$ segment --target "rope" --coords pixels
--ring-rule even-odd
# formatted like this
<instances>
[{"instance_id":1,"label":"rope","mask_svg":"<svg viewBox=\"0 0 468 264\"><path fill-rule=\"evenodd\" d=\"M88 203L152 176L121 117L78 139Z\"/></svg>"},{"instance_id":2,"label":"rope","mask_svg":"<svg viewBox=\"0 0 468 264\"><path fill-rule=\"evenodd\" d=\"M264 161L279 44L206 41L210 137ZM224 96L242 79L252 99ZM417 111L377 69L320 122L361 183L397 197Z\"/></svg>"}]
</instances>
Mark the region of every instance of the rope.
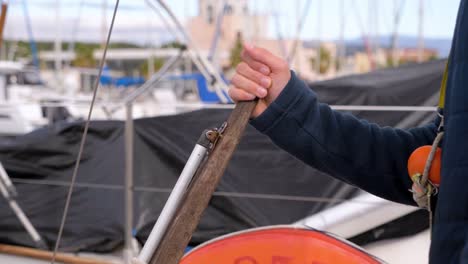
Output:
<instances>
[{"instance_id":1,"label":"rope","mask_svg":"<svg viewBox=\"0 0 468 264\"><path fill-rule=\"evenodd\" d=\"M100 79L102 75L103 68L104 66L108 48L110 42L111 34L113 29L118 8L120 0L116 0L116 4L115 5L111 22L106 41L101 61L100 60L99 72L95 82L92 100L90 106L89 111L81 141L80 146L75 165L65 205L58 234L53 253L52 257L51 264L54 264L61 239L67 216L73 190L75 184L78 171L89 127L94 104L96 99Z\"/></svg>"},{"instance_id":2,"label":"rope","mask_svg":"<svg viewBox=\"0 0 468 264\"><path fill-rule=\"evenodd\" d=\"M432 212L431 197L437 193L437 187L432 184L429 180L429 173L436 153L439 145L443 137L444 133L444 118L442 112L438 112L441 119L437 132L436 138L435 138L431 147L431 150L427 159L424 167L423 174L412 175L413 185L411 190L410 190L413 194L413 200L417 203L419 207L427 209L429 213L429 227L432 231L433 217Z\"/></svg>"},{"instance_id":3,"label":"rope","mask_svg":"<svg viewBox=\"0 0 468 264\"><path fill-rule=\"evenodd\" d=\"M438 147L443 137L444 133L443 129L444 123L444 115L440 114L441 119L437 135L432 145L430 153L425 165L423 173L421 180L421 184L427 188L427 204L429 215L429 229L432 230L433 222L433 217L431 201L431 197L433 193L437 192L437 188L432 185L428 180L430 170ZM432 237L432 233L430 231L431 235Z\"/></svg>"},{"instance_id":4,"label":"rope","mask_svg":"<svg viewBox=\"0 0 468 264\"><path fill-rule=\"evenodd\" d=\"M440 133L439 131L431 147L431 150L425 165L423 173L421 180L421 185L425 185L428 183L428 179L430 168L431 170L433 160L435 156L437 149L444 134L444 133L442 130Z\"/></svg>"}]
</instances>

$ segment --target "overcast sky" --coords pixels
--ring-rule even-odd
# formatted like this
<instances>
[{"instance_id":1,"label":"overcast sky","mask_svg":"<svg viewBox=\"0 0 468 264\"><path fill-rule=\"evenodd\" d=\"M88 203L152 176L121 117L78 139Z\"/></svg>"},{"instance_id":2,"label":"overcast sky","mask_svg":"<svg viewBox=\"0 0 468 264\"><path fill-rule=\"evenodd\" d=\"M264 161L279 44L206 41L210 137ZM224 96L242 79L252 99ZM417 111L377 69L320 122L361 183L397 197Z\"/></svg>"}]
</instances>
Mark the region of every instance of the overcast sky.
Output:
<instances>
[{"instance_id":1,"label":"overcast sky","mask_svg":"<svg viewBox=\"0 0 468 264\"><path fill-rule=\"evenodd\" d=\"M60 28L56 22L57 0L26 0L30 16L34 38L38 40L52 40L59 29L64 39L69 39L74 35L78 40L97 41L102 40L102 2L107 1L107 24L110 20L115 0L60 0ZM404 3L401 24L398 32L403 35L417 35L418 29L418 12L419 0L345 0L345 38L354 39L369 31L370 27L381 35L388 35L393 30L392 17L394 2ZM167 32L159 18L151 9L147 7L144 0L121 0L112 41L131 41L141 43L160 43L168 40L173 37ZM304 39L338 39L340 30L340 0L312 0L301 36ZM303 11L308 0L250 0L249 5L253 12L263 14L276 14L278 18L279 30L271 17L269 28L269 35L274 38L280 31L283 36L294 36L295 29L298 18L298 10ZM426 37L445 38L451 38L456 18L459 0L425 0L425 16L424 29ZM6 38L27 39L27 31L22 0L10 0L10 6L5 33ZM196 15L198 11L198 0L165 0L182 21L186 21L188 17ZM371 13L378 18L371 21L369 17L369 6L371 2L378 3L378 7ZM320 19L322 27L318 27Z\"/></svg>"}]
</instances>

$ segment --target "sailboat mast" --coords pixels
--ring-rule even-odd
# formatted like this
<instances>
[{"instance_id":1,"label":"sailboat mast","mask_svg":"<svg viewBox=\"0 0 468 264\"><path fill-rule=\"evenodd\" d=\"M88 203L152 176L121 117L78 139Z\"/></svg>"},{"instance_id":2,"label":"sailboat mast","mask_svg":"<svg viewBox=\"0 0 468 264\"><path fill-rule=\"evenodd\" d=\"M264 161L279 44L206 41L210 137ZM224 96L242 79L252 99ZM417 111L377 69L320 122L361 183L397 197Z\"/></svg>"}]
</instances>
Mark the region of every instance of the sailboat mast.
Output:
<instances>
[{"instance_id":1,"label":"sailboat mast","mask_svg":"<svg viewBox=\"0 0 468 264\"><path fill-rule=\"evenodd\" d=\"M297 46L299 42L300 36L300 24L296 27L296 37L294 41L293 42L293 47L290 48L293 49L294 53L289 55L288 58L289 62L295 61L295 68L298 72L300 75L300 55L301 57L300 51L297 50ZM301 4L299 0L297 1L296 2L296 17L299 18L299 23L301 23L302 23L301 18L302 18L300 12L301 8Z\"/></svg>"},{"instance_id":2,"label":"sailboat mast","mask_svg":"<svg viewBox=\"0 0 468 264\"><path fill-rule=\"evenodd\" d=\"M368 0L368 31L367 35L369 48L369 52L370 54L374 54L374 50L375 46L374 41L374 28L375 30L374 19L373 0ZM371 67L372 69L373 71L373 67Z\"/></svg>"},{"instance_id":3,"label":"sailboat mast","mask_svg":"<svg viewBox=\"0 0 468 264\"><path fill-rule=\"evenodd\" d=\"M338 53L337 57L338 57L337 61L336 70L337 72L342 70L344 65L346 53L345 50L345 43L344 39L345 29L345 5L344 0L340 0L340 24L339 45Z\"/></svg>"},{"instance_id":4,"label":"sailboat mast","mask_svg":"<svg viewBox=\"0 0 468 264\"><path fill-rule=\"evenodd\" d=\"M317 64L317 76L320 76L321 74L321 58L322 32L322 1L320 0L318 0L318 4L317 11L318 9L317 24L317 40L318 44L317 53L317 60L316 58Z\"/></svg>"},{"instance_id":5,"label":"sailboat mast","mask_svg":"<svg viewBox=\"0 0 468 264\"><path fill-rule=\"evenodd\" d=\"M61 60L62 56L62 35L61 37L62 31L60 12L61 10L60 4L61 6L60 0L56 0L56 8L55 21L56 25L55 40L54 44L55 58L54 62L55 64L55 70L56 78L59 90L60 89L62 89L62 72L61 74L62 62Z\"/></svg>"},{"instance_id":6,"label":"sailboat mast","mask_svg":"<svg viewBox=\"0 0 468 264\"><path fill-rule=\"evenodd\" d=\"M399 36L398 29L400 22L402 12L405 1L401 2L395 0L393 1L394 5L394 12L393 16L394 22L394 31L392 37L391 46L393 66L398 66L399 62L398 46L399 40Z\"/></svg>"},{"instance_id":7,"label":"sailboat mast","mask_svg":"<svg viewBox=\"0 0 468 264\"><path fill-rule=\"evenodd\" d=\"M82 11L84 3L84 0L80 0L78 10L78 14L76 19L71 30L71 35L70 40L68 44L68 48L67 53L72 54L75 50L77 36L81 20ZM67 60L64 64L64 68L68 68L71 66L72 60Z\"/></svg>"},{"instance_id":8,"label":"sailboat mast","mask_svg":"<svg viewBox=\"0 0 468 264\"><path fill-rule=\"evenodd\" d=\"M420 63L423 61L425 44L424 41L424 0L420 0L419 3L419 14L418 33L418 55L417 62Z\"/></svg>"},{"instance_id":9,"label":"sailboat mast","mask_svg":"<svg viewBox=\"0 0 468 264\"><path fill-rule=\"evenodd\" d=\"M102 5L101 25L101 46L102 46L106 43L107 27L107 0L103 0Z\"/></svg>"},{"instance_id":10,"label":"sailboat mast","mask_svg":"<svg viewBox=\"0 0 468 264\"><path fill-rule=\"evenodd\" d=\"M23 0L22 3L25 21L27 31L29 40L29 42L31 53L33 65L37 68L39 68L39 62L37 48L35 40L33 34L31 21L28 9L28 4L26 0Z\"/></svg>"},{"instance_id":11,"label":"sailboat mast","mask_svg":"<svg viewBox=\"0 0 468 264\"><path fill-rule=\"evenodd\" d=\"M379 31L379 2L378 0L374 0L374 4L373 8L374 14L374 19L375 29L374 36L375 42L374 40L375 48L374 46L376 54L379 52L380 46L380 40L381 42ZM378 63L376 63L377 68L378 67Z\"/></svg>"},{"instance_id":12,"label":"sailboat mast","mask_svg":"<svg viewBox=\"0 0 468 264\"><path fill-rule=\"evenodd\" d=\"M300 64L299 64L301 56L302 55L297 53L299 53L301 49L298 49L298 45L302 44L300 40L300 36L308 15L308 11L310 8L312 1L313 0L307 0L304 7L301 7L300 2L300 1L297 2L296 9L296 16L299 17L298 21L296 25L296 35L292 44L292 46L288 55L288 63L291 63L294 59L296 62L296 69L300 69ZM302 10L302 14L300 14L301 9Z\"/></svg>"},{"instance_id":13,"label":"sailboat mast","mask_svg":"<svg viewBox=\"0 0 468 264\"><path fill-rule=\"evenodd\" d=\"M374 61L373 59L374 68L378 68L377 54L380 46L380 38L378 32L379 13L378 6L378 1L376 0L369 0L369 23L370 25L369 36L371 40L371 48L373 55Z\"/></svg>"}]
</instances>

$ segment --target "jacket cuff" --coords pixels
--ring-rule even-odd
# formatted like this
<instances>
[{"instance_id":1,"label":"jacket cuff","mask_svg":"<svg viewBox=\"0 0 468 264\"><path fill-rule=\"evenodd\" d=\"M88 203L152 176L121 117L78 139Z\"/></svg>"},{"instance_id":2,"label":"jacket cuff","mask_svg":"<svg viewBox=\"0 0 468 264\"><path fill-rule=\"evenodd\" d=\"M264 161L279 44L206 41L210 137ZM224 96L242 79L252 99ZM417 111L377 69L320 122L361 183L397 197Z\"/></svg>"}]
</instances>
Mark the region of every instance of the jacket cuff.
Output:
<instances>
[{"instance_id":1,"label":"jacket cuff","mask_svg":"<svg viewBox=\"0 0 468 264\"><path fill-rule=\"evenodd\" d=\"M296 75L292 70L291 73L291 77L289 81L285 87L273 103L269 105L267 109L264 112L254 119L249 123L262 133L265 133L277 123L281 120L287 111L289 109L293 106L305 91L304 87L302 87L306 85L300 83L301 81Z\"/></svg>"}]
</instances>

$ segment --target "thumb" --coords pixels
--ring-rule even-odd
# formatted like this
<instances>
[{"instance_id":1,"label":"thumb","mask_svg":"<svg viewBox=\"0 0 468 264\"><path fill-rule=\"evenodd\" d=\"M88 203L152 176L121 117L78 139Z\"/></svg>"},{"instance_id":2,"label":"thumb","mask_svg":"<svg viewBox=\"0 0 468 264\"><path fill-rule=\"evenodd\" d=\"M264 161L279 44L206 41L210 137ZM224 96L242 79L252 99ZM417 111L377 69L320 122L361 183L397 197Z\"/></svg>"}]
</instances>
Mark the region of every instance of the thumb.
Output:
<instances>
[{"instance_id":1,"label":"thumb","mask_svg":"<svg viewBox=\"0 0 468 264\"><path fill-rule=\"evenodd\" d=\"M254 60L264 64L269 67L272 71L273 72L280 70L288 66L286 61L268 51L266 49L254 46L252 44L246 43L244 45L244 50L247 56L251 57Z\"/></svg>"}]
</instances>

